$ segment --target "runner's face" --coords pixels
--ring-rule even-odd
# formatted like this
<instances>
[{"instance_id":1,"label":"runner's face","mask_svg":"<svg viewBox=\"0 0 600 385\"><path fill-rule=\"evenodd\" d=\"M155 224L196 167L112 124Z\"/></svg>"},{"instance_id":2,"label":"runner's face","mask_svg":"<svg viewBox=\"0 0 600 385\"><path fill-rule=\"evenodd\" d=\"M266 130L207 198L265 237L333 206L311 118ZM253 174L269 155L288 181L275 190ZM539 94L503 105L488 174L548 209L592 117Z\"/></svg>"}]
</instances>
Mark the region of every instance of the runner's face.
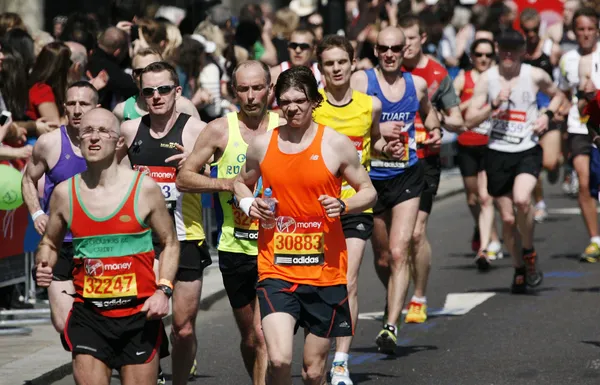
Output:
<instances>
[{"instance_id":1,"label":"runner's face","mask_svg":"<svg viewBox=\"0 0 600 385\"><path fill-rule=\"evenodd\" d=\"M69 125L78 130L84 114L96 107L93 103L94 99L94 92L90 89L86 87L75 87L68 89L66 97L65 108L68 119Z\"/></svg>"},{"instance_id":2,"label":"runner's face","mask_svg":"<svg viewBox=\"0 0 600 385\"><path fill-rule=\"evenodd\" d=\"M267 83L264 71L259 65L252 65L239 70L236 74L236 81L237 83L235 91L242 111L250 117L259 117L264 116L268 102L268 97L271 86Z\"/></svg>"},{"instance_id":3,"label":"runner's face","mask_svg":"<svg viewBox=\"0 0 600 385\"><path fill-rule=\"evenodd\" d=\"M161 95L156 89L151 96L142 96L145 100L150 114L160 116L165 115L173 111L177 99L181 93L181 87L178 86L173 88L170 92ZM163 71L159 72L149 72L143 74L142 91L147 88L150 88L164 86L174 86L174 83L168 71Z\"/></svg>"},{"instance_id":4,"label":"runner's face","mask_svg":"<svg viewBox=\"0 0 600 385\"><path fill-rule=\"evenodd\" d=\"M523 49L513 49L515 48L510 49L500 48L498 53L500 65L502 67L505 69L511 69L516 66L521 64L521 58L523 54Z\"/></svg>"},{"instance_id":5,"label":"runner's face","mask_svg":"<svg viewBox=\"0 0 600 385\"><path fill-rule=\"evenodd\" d=\"M404 59L412 59L418 56L422 51L422 47L424 36L419 33L419 26L416 24L407 28L403 28L404 35L406 44L406 49L404 53Z\"/></svg>"},{"instance_id":6,"label":"runner's face","mask_svg":"<svg viewBox=\"0 0 600 385\"><path fill-rule=\"evenodd\" d=\"M403 56L406 57L406 52L408 51L408 47L403 39L401 34L397 33L391 33L390 31L386 31L378 36L375 52L379 60L379 66L384 73L394 73L402 66Z\"/></svg>"},{"instance_id":7,"label":"runner's face","mask_svg":"<svg viewBox=\"0 0 600 385\"><path fill-rule=\"evenodd\" d=\"M92 163L100 162L110 159L114 159L116 152L117 144L122 141L115 128L114 116L109 115L108 111L96 110L87 114L82 120L79 128L80 148L83 156L87 162Z\"/></svg>"},{"instance_id":8,"label":"runner's face","mask_svg":"<svg viewBox=\"0 0 600 385\"><path fill-rule=\"evenodd\" d=\"M490 68L494 60L492 47L488 44L481 43L477 46L472 54L472 61L474 66L480 74Z\"/></svg>"},{"instance_id":9,"label":"runner's face","mask_svg":"<svg viewBox=\"0 0 600 385\"><path fill-rule=\"evenodd\" d=\"M160 57L156 55L148 55L146 56L137 56L133 58L132 65L132 74L138 88L140 88L140 72L147 66L153 63L161 61Z\"/></svg>"},{"instance_id":10,"label":"runner's face","mask_svg":"<svg viewBox=\"0 0 600 385\"><path fill-rule=\"evenodd\" d=\"M292 33L290 40L288 44L288 52L290 57L290 61L293 66L308 66L310 65L313 52L314 48L314 40L313 36L309 33Z\"/></svg>"},{"instance_id":11,"label":"runner's face","mask_svg":"<svg viewBox=\"0 0 600 385\"><path fill-rule=\"evenodd\" d=\"M534 45L538 44L540 39L539 36L540 21L536 19L532 20L525 21L521 24L521 28L526 36L526 40L528 45Z\"/></svg>"},{"instance_id":12,"label":"runner's face","mask_svg":"<svg viewBox=\"0 0 600 385\"><path fill-rule=\"evenodd\" d=\"M348 54L344 49L337 47L325 50L321 55L321 62L320 66L321 71L325 77L327 87L335 87L348 86L350 83L350 79L352 71L353 63Z\"/></svg>"},{"instance_id":13,"label":"runner's face","mask_svg":"<svg viewBox=\"0 0 600 385\"><path fill-rule=\"evenodd\" d=\"M296 88L288 88L280 97L279 105L284 114L284 118L287 120L287 124L291 127L297 128L298 127L307 127L312 120L313 106L303 91Z\"/></svg>"},{"instance_id":14,"label":"runner's face","mask_svg":"<svg viewBox=\"0 0 600 385\"><path fill-rule=\"evenodd\" d=\"M574 33L575 33L577 42L581 49L588 51L592 50L595 44L597 43L599 34L598 19L585 16L581 16L576 19Z\"/></svg>"}]
</instances>

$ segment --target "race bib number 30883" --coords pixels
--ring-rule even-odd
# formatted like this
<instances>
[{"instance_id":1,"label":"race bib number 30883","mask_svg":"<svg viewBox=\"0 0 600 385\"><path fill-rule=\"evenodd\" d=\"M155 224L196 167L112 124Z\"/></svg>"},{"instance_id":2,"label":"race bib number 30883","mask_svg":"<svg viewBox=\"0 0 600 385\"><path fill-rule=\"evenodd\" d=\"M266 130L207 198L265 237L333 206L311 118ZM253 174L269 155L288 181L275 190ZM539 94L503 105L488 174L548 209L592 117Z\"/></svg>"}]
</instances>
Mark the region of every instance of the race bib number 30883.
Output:
<instances>
[{"instance_id":1,"label":"race bib number 30883","mask_svg":"<svg viewBox=\"0 0 600 385\"><path fill-rule=\"evenodd\" d=\"M291 218L291 217L281 216L277 218L274 236L274 256L276 265L289 265L300 266L321 265L324 263L324 223L322 217Z\"/></svg>"}]
</instances>

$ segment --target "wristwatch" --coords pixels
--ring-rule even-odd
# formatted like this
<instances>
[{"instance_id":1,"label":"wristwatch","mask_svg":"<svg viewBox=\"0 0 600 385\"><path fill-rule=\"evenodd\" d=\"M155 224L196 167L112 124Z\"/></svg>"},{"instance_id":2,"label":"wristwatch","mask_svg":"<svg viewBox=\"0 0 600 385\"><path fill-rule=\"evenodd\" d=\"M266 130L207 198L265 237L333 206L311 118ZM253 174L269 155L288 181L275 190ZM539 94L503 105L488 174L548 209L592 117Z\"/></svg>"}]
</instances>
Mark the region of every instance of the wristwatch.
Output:
<instances>
[{"instance_id":1,"label":"wristwatch","mask_svg":"<svg viewBox=\"0 0 600 385\"><path fill-rule=\"evenodd\" d=\"M157 286L157 290L159 290L163 292L169 299L172 297L173 291L169 286L162 284L161 284Z\"/></svg>"},{"instance_id":2,"label":"wristwatch","mask_svg":"<svg viewBox=\"0 0 600 385\"><path fill-rule=\"evenodd\" d=\"M337 199L341 206L341 210L340 214L341 214L345 213L347 209L347 205L346 204L343 200L338 198L339 199Z\"/></svg>"}]
</instances>

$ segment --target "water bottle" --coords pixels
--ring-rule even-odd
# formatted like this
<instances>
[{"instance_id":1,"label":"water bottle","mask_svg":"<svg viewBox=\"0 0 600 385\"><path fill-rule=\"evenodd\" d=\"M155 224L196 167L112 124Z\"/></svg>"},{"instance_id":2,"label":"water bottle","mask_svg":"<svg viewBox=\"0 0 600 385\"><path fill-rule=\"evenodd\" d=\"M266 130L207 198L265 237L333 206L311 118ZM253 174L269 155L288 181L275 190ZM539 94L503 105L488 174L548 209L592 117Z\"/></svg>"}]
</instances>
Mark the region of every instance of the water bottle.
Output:
<instances>
[{"instance_id":1,"label":"water bottle","mask_svg":"<svg viewBox=\"0 0 600 385\"><path fill-rule=\"evenodd\" d=\"M269 205L270 210L274 213L275 213L276 206L276 202L272 197L272 192L271 188L266 188L264 191L263 197L263 201ZM275 224L275 218L267 220L262 220L261 223L262 228L266 229L270 229L274 228Z\"/></svg>"}]
</instances>

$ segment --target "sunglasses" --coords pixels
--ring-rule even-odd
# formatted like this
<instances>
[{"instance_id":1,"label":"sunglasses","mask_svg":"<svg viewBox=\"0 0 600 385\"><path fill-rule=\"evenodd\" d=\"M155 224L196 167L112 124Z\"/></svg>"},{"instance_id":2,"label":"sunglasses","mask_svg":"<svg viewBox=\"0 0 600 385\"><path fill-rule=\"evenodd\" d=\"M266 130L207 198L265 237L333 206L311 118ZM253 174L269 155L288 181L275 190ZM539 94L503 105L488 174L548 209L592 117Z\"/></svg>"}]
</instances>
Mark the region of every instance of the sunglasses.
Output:
<instances>
[{"instance_id":1,"label":"sunglasses","mask_svg":"<svg viewBox=\"0 0 600 385\"><path fill-rule=\"evenodd\" d=\"M138 69L134 69L133 68L132 73L134 77L139 77L142 73L144 69L145 68L136 68Z\"/></svg>"},{"instance_id":2,"label":"sunglasses","mask_svg":"<svg viewBox=\"0 0 600 385\"><path fill-rule=\"evenodd\" d=\"M403 51L405 47L405 45L399 45L387 46L378 44L377 43L376 48L379 54L387 53L389 49L390 50L394 53L399 53Z\"/></svg>"},{"instance_id":3,"label":"sunglasses","mask_svg":"<svg viewBox=\"0 0 600 385\"><path fill-rule=\"evenodd\" d=\"M492 53L486 53L474 52L473 55L478 58L484 57L492 59L494 56Z\"/></svg>"},{"instance_id":4,"label":"sunglasses","mask_svg":"<svg viewBox=\"0 0 600 385\"><path fill-rule=\"evenodd\" d=\"M529 28L529 29L522 26L521 27L521 28L525 34L529 33L530 32L539 32L540 25L539 27L539 25L532 28Z\"/></svg>"},{"instance_id":5,"label":"sunglasses","mask_svg":"<svg viewBox=\"0 0 600 385\"><path fill-rule=\"evenodd\" d=\"M163 86L151 87L146 87L142 89L142 95L145 97L151 97L154 95L155 91L158 91L159 95L166 95L170 93L177 86L173 85L161 85Z\"/></svg>"},{"instance_id":6,"label":"sunglasses","mask_svg":"<svg viewBox=\"0 0 600 385\"><path fill-rule=\"evenodd\" d=\"M311 45L307 43L299 43L291 42L288 44L288 48L294 50L294 51L298 48L300 48L302 50L309 50L311 47Z\"/></svg>"}]
</instances>

